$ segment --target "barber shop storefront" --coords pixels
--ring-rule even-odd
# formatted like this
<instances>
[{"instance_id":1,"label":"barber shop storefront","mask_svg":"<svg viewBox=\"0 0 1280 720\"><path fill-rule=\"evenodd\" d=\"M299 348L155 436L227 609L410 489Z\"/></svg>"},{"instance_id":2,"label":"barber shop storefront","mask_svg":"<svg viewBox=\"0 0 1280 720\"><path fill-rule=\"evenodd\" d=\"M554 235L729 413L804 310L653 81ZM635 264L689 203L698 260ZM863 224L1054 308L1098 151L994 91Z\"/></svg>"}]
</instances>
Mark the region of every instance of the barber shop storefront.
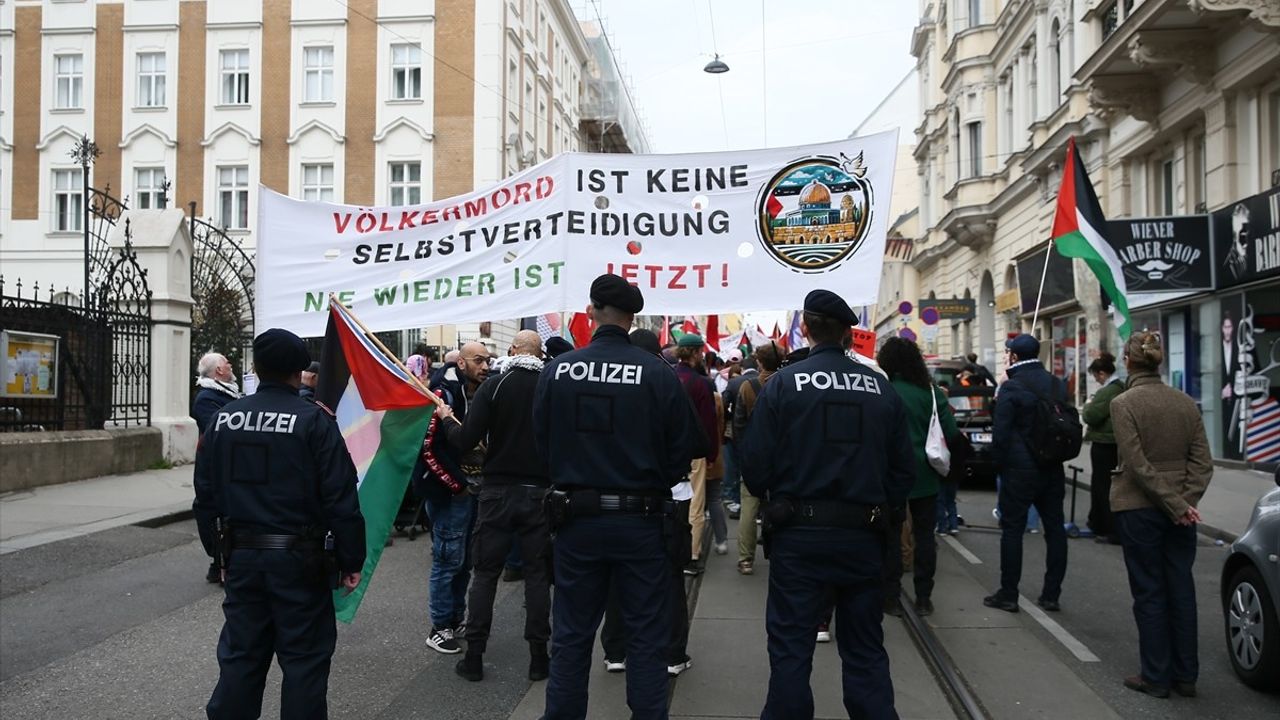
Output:
<instances>
[{"instance_id":1,"label":"barber shop storefront","mask_svg":"<svg viewBox=\"0 0 1280 720\"><path fill-rule=\"evenodd\" d=\"M1167 355L1161 371L1166 383L1187 393L1200 407L1215 457L1267 465L1280 461L1280 189L1273 189L1232 204L1210 215L1112 220L1108 223L1109 239L1123 265L1134 329L1158 331L1164 340ZM1113 324L1108 324L1109 348L1121 347Z\"/></svg>"},{"instance_id":2,"label":"barber shop storefront","mask_svg":"<svg viewBox=\"0 0 1280 720\"><path fill-rule=\"evenodd\" d=\"M1213 214L1219 319L1218 333L1213 333L1213 351L1220 354L1215 389L1221 398L1219 430L1223 457L1270 466L1280 461L1280 188L1273 189L1240 201Z\"/></svg>"}]
</instances>

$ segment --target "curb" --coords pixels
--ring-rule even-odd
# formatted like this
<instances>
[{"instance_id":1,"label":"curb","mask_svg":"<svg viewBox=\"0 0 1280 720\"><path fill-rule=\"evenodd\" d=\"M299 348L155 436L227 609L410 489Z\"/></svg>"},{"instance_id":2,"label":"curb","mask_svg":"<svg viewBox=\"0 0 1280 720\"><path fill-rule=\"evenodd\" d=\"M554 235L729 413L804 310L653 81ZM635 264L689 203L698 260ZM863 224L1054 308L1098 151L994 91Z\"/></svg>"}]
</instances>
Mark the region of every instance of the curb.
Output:
<instances>
[{"instance_id":1,"label":"curb","mask_svg":"<svg viewBox=\"0 0 1280 720\"><path fill-rule=\"evenodd\" d=\"M1228 545L1235 542L1239 535L1234 533L1206 523L1202 522L1196 525L1198 533L1214 540L1219 540ZM1091 483L1084 481L1076 481L1076 487L1082 489L1091 490ZM1217 460L1214 465L1218 465Z\"/></svg>"}]
</instances>

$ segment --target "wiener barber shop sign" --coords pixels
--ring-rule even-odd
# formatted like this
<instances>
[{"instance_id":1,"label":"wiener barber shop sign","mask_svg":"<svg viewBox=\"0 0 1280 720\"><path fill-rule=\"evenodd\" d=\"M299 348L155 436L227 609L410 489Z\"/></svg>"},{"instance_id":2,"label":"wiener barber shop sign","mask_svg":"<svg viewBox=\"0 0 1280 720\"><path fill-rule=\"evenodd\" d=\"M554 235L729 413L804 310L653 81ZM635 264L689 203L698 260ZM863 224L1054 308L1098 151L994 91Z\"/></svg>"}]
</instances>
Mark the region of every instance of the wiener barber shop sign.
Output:
<instances>
[{"instance_id":1,"label":"wiener barber shop sign","mask_svg":"<svg viewBox=\"0 0 1280 720\"><path fill-rule=\"evenodd\" d=\"M1213 287L1213 262L1208 215L1123 219L1108 221L1108 238L1120 261L1128 290L1139 293L1209 290Z\"/></svg>"},{"instance_id":2,"label":"wiener barber shop sign","mask_svg":"<svg viewBox=\"0 0 1280 720\"><path fill-rule=\"evenodd\" d=\"M469 195L414 206L362 207L300 201L260 189L256 327L285 327L307 337L323 334L329 292L335 293L375 331L583 309L592 279L608 271L622 276L645 292L645 314L705 314L796 307L813 287L832 288L854 306L874 304L878 290L897 140L896 131L826 144L769 150L681 155L565 154Z\"/></svg>"}]
</instances>

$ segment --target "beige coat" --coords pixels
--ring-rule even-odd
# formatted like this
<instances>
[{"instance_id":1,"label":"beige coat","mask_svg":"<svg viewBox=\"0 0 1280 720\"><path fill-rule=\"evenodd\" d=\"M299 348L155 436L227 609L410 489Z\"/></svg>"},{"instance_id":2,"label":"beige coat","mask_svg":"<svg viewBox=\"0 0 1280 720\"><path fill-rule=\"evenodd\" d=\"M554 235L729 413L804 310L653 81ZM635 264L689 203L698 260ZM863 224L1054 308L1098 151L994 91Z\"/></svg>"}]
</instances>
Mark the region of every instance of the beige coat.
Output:
<instances>
[{"instance_id":1,"label":"beige coat","mask_svg":"<svg viewBox=\"0 0 1280 720\"><path fill-rule=\"evenodd\" d=\"M1212 478L1213 468L1207 438L1199 410L1189 396L1164 384L1156 373L1142 372L1130 376L1126 390L1111 402L1111 411L1120 464L1114 474L1110 496L1111 508L1116 512L1155 506L1173 520L1183 517L1189 506L1197 505Z\"/></svg>"}]
</instances>

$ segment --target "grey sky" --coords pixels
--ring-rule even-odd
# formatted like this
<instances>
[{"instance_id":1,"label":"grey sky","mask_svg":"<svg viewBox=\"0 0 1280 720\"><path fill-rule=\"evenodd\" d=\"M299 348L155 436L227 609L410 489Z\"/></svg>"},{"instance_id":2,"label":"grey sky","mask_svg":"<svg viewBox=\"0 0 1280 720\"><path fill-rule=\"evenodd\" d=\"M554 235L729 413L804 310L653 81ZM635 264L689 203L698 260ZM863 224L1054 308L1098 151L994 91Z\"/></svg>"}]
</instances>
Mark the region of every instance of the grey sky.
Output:
<instances>
[{"instance_id":1,"label":"grey sky","mask_svg":"<svg viewBox=\"0 0 1280 720\"><path fill-rule=\"evenodd\" d=\"M611 36L616 54L630 76L635 100L648 126L653 151L665 153L757 148L765 145L765 61L767 48L767 144L774 147L826 141L845 137L915 65L909 51L910 36L918 15L918 2L910 0L572 0L581 18L594 18L597 7ZM715 77L701 70L713 56L712 16L717 49L731 71ZM767 38L761 33L767 21Z\"/></svg>"}]
</instances>

